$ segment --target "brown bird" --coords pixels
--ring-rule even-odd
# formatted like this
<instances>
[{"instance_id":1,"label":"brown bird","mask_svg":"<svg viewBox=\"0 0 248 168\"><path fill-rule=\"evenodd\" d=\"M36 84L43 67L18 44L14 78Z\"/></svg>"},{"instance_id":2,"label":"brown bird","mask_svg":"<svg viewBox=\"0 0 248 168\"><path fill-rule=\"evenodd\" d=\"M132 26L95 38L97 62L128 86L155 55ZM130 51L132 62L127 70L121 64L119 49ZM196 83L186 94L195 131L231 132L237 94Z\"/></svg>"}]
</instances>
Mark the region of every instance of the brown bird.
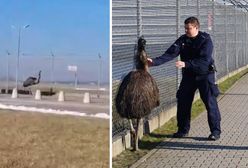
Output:
<instances>
[{"instance_id":1,"label":"brown bird","mask_svg":"<svg viewBox=\"0 0 248 168\"><path fill-rule=\"evenodd\" d=\"M132 133L134 138L133 149L138 151L138 135L139 125L140 119L146 116L151 113L152 109L158 106L160 102L159 99L159 91L157 85L155 81L149 73L148 70L148 63L147 59L148 57L146 51L145 52L146 40L141 36L138 41L138 47L137 52L135 56L136 70L129 72L127 76L125 76L119 87L115 101L116 108L121 117L129 119L131 130L131 135ZM136 129L134 129L131 119L136 119L137 123Z\"/></svg>"}]
</instances>

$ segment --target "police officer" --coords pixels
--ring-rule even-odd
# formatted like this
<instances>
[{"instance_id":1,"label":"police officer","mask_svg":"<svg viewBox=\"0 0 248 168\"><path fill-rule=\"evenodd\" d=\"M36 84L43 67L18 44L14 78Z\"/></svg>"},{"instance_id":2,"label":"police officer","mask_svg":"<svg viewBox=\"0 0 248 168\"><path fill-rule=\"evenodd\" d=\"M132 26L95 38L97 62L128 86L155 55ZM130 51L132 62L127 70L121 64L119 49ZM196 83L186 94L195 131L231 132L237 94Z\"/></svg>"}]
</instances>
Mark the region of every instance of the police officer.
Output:
<instances>
[{"instance_id":1,"label":"police officer","mask_svg":"<svg viewBox=\"0 0 248 168\"><path fill-rule=\"evenodd\" d=\"M178 38L166 51L162 56L152 59L148 57L148 62L150 66L157 66L169 61L180 55L181 61L176 62L176 68L182 68L182 80L180 84L179 90L177 92L177 113L178 131L172 135L176 138L181 138L187 136L190 129L191 109L194 96L196 89L199 89L200 96L205 105L207 110L208 122L210 129L211 133L208 138L210 140L219 140L221 132L220 123L221 118L216 98L219 95L217 85L215 85L215 74L214 61L212 57L213 44L209 34L199 31L200 24L196 17L189 17L184 21L185 27L185 34Z\"/></svg>"}]
</instances>

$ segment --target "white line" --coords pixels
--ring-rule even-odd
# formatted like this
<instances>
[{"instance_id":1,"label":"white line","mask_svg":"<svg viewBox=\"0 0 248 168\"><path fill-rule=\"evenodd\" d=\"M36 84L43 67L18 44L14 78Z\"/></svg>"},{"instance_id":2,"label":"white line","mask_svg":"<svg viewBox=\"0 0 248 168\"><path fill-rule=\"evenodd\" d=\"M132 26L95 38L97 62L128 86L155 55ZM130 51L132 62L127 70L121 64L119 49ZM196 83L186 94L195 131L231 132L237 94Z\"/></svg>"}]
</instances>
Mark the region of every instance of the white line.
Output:
<instances>
[{"instance_id":1,"label":"white line","mask_svg":"<svg viewBox=\"0 0 248 168\"><path fill-rule=\"evenodd\" d=\"M85 117L92 117L97 118L108 119L110 118L108 114L104 113L100 113L94 114L89 115L85 113L82 113L74 111L67 111L51 109L46 109L33 107L19 106L9 105L5 105L0 103L0 109L6 109L18 111L34 112L45 113L51 114L66 115L78 116Z\"/></svg>"}]
</instances>

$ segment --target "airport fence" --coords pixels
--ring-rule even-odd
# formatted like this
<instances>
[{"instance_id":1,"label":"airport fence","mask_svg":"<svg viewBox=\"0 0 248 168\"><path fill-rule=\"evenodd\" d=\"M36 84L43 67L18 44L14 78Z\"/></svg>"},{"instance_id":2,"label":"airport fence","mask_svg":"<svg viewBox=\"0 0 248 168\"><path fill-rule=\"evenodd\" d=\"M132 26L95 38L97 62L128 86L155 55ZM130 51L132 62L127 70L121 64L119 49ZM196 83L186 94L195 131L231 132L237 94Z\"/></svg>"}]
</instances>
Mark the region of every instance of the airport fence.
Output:
<instances>
[{"instance_id":1,"label":"airport fence","mask_svg":"<svg viewBox=\"0 0 248 168\"><path fill-rule=\"evenodd\" d=\"M148 0L112 0L112 87L113 104L118 87L123 76L134 69L134 56L136 43L139 36L143 35L147 41L147 52L149 56L153 58L162 55L169 46L179 37L184 33L184 21L187 17L192 16L198 17L201 25L200 30L210 34L214 44L214 50L213 55L217 69L216 80L243 66L248 63L247 50L247 27L248 21L246 4L233 0L228 1L192 0L156 0L152 1ZM147 118L157 115L161 112L175 106L176 102L176 94L181 78L181 71L175 68L175 60L158 67L150 68L150 72L157 82L160 92L161 105L153 111ZM113 114L112 120L113 126L112 132L113 138L124 133L129 128L126 120L121 118L116 111L114 103L112 108Z\"/></svg>"}]
</instances>

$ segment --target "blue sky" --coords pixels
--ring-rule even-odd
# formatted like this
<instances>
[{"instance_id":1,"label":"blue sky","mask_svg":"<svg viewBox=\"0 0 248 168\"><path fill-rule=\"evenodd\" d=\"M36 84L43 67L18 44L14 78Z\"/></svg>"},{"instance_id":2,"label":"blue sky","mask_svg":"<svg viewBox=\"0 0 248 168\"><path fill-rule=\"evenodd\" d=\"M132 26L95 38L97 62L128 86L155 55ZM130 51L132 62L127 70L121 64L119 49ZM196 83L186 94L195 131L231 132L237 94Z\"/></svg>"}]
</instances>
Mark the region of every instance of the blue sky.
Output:
<instances>
[{"instance_id":1,"label":"blue sky","mask_svg":"<svg viewBox=\"0 0 248 168\"><path fill-rule=\"evenodd\" d=\"M31 26L21 30L21 50L22 72L24 75L28 75L29 68L26 68L30 65L30 69L36 71L34 67L37 61L40 69L44 63L44 70L49 77L49 58L51 51L55 54L55 59L58 58L57 64L62 64L56 66L61 68L61 73L57 68L57 76L58 80L64 80L63 75L67 68L60 65L66 66L66 62L69 64L75 64L85 72L85 68L88 68L90 74L84 74L81 80L93 80L97 79L97 68L91 68L95 65L98 58L98 53L100 53L103 59L102 66L102 80L108 81L109 73L108 69L109 65L109 0L0 0L0 57L6 58L6 49L11 53L10 58L12 61L13 70L17 53L18 28L28 24ZM30 60L28 65L26 60Z\"/></svg>"}]
</instances>

